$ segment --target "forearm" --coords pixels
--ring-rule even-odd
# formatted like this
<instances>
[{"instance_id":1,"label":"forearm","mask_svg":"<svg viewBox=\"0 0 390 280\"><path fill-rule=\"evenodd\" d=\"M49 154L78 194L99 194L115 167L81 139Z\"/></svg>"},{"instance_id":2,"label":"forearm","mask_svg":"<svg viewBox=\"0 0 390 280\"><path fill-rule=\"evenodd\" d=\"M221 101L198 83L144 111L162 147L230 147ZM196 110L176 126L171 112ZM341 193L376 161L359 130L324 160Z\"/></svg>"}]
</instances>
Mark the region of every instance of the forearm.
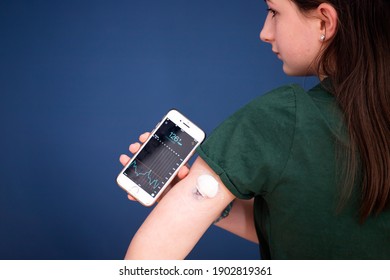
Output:
<instances>
[{"instance_id":1,"label":"forearm","mask_svg":"<svg viewBox=\"0 0 390 280\"><path fill-rule=\"evenodd\" d=\"M217 223L215 225L234 234L246 239L255 243L259 243L254 223L253 212L253 199L247 200L236 199L232 208L228 216Z\"/></svg>"}]
</instances>

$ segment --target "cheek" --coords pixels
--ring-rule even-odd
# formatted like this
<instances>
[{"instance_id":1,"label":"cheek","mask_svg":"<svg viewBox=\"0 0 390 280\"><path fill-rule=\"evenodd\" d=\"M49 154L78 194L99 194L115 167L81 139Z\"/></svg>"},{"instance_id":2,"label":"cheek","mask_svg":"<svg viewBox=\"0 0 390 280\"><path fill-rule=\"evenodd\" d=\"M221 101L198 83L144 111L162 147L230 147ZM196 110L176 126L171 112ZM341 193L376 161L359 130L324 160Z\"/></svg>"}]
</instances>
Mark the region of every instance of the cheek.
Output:
<instances>
[{"instance_id":1,"label":"cheek","mask_svg":"<svg viewBox=\"0 0 390 280\"><path fill-rule=\"evenodd\" d=\"M310 52L312 48L312 35L303 27L302 29L299 25L298 27L292 29L285 28L290 31L285 33L279 38L279 39L283 41L284 49L288 52L295 53L296 55L307 56Z\"/></svg>"},{"instance_id":2,"label":"cheek","mask_svg":"<svg viewBox=\"0 0 390 280\"><path fill-rule=\"evenodd\" d=\"M282 59L284 63L283 68L284 72L289 75L303 75L312 74L312 64L316 57L319 51L319 48L313 44L313 40L311 40L305 33L299 32L294 34L290 33L284 38L280 38L281 42L281 45L279 45L279 50L282 56Z\"/></svg>"}]
</instances>

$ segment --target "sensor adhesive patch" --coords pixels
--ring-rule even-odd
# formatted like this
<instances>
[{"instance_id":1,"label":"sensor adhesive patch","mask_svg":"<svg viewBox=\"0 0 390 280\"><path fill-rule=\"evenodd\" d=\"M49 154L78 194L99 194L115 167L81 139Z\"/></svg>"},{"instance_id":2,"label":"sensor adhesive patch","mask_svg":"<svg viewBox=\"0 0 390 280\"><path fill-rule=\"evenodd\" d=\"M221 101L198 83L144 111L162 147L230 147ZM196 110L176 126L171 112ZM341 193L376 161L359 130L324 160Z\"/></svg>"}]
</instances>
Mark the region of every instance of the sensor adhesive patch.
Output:
<instances>
[{"instance_id":1,"label":"sensor adhesive patch","mask_svg":"<svg viewBox=\"0 0 390 280\"><path fill-rule=\"evenodd\" d=\"M197 178L197 184L196 186L197 194L200 195L205 198L213 198L217 195L219 187L219 184L216 179L215 179L210 175L204 174L206 175L202 175Z\"/></svg>"}]
</instances>

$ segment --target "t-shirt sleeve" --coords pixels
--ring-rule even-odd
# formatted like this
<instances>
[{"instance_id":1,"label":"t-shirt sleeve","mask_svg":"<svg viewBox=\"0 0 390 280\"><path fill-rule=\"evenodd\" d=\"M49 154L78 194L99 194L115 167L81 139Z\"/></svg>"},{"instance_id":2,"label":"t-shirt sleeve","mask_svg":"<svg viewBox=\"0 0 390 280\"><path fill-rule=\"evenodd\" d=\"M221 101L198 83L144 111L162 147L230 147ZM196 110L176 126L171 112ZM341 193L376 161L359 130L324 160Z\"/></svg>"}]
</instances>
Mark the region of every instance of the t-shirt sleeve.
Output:
<instances>
[{"instance_id":1,"label":"t-shirt sleeve","mask_svg":"<svg viewBox=\"0 0 390 280\"><path fill-rule=\"evenodd\" d=\"M239 110L219 125L197 150L199 156L218 174L225 185L237 198L248 199L258 195L266 195L277 184L289 158L294 137L296 108L296 86L292 85L277 89L257 98Z\"/></svg>"}]
</instances>

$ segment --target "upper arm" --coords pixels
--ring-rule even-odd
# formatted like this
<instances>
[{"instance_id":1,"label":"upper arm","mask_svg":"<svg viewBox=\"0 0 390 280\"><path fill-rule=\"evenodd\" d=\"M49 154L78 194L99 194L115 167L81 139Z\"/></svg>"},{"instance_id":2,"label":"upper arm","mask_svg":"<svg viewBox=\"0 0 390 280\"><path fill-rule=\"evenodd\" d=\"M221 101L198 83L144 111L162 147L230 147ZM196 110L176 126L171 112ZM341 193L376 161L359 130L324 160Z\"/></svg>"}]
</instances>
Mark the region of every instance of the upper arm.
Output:
<instances>
[{"instance_id":1,"label":"upper arm","mask_svg":"<svg viewBox=\"0 0 390 280\"><path fill-rule=\"evenodd\" d=\"M181 259L185 258L208 228L230 202L235 198L231 192L226 188L218 176L201 158L197 158L191 168L187 177L180 181L170 190L153 210L147 218L134 237L129 247L126 258L139 259ZM216 197L211 198L202 198L196 195L195 196L197 179L202 174L208 174L218 181L219 187Z\"/></svg>"}]
</instances>

